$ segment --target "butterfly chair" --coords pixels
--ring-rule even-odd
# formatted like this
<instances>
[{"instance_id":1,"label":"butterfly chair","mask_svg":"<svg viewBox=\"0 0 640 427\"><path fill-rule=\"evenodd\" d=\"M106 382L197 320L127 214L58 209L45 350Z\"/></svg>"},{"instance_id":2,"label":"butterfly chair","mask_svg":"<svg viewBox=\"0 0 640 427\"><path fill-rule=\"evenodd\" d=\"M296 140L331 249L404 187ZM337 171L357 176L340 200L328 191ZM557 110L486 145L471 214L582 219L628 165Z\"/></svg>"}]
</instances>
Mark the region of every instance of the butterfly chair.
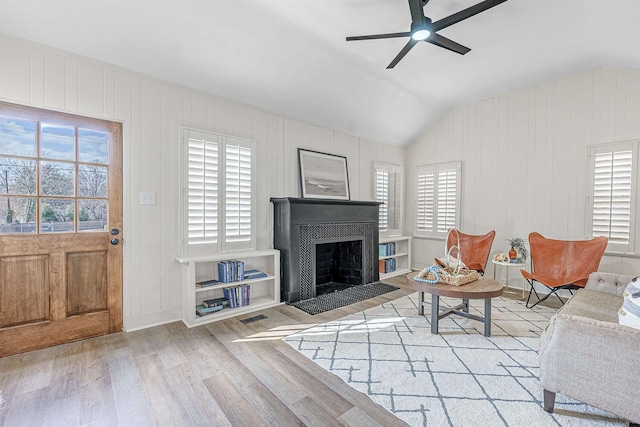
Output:
<instances>
[{"instance_id":1,"label":"butterfly chair","mask_svg":"<svg viewBox=\"0 0 640 427\"><path fill-rule=\"evenodd\" d=\"M472 235L463 233L454 229L448 235L446 247L447 253L451 247L458 245L458 234L459 236L459 252L462 256L462 262L466 265L468 269L474 270L483 275L486 268L487 262L495 235L495 229L484 235ZM458 257L458 253L455 252L451 254Z\"/></svg>"},{"instance_id":2,"label":"butterfly chair","mask_svg":"<svg viewBox=\"0 0 640 427\"><path fill-rule=\"evenodd\" d=\"M550 297L554 295L564 304L557 292L566 288L572 294L572 290L583 288L587 281L589 274L596 271L603 256L608 242L607 237L602 236L589 240L570 241L549 239L536 232L531 232L529 236L531 263L531 272L520 270L522 274L531 287L526 304L527 308L531 308ZM540 299L533 282L537 282L549 289L549 293ZM531 293L535 293L538 300L535 304L529 306Z\"/></svg>"}]
</instances>

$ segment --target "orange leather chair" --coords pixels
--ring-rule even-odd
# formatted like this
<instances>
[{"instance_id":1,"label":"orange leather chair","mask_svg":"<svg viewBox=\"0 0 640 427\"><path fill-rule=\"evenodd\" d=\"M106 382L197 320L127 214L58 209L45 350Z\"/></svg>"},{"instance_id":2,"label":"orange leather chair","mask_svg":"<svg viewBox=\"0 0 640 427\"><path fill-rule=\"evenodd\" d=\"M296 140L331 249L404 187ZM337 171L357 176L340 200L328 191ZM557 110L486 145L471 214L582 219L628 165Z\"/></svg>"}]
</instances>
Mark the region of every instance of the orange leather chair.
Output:
<instances>
[{"instance_id":1,"label":"orange leather chair","mask_svg":"<svg viewBox=\"0 0 640 427\"><path fill-rule=\"evenodd\" d=\"M472 235L463 233L458 231L460 242L460 251L462 255L462 261L469 269L478 271L481 275L484 273L495 235L495 230L493 230L484 235ZM456 233L452 231L448 234L447 245L446 244L447 251L453 246L457 246L458 243ZM452 255L458 256L457 252Z\"/></svg>"},{"instance_id":2,"label":"orange leather chair","mask_svg":"<svg viewBox=\"0 0 640 427\"><path fill-rule=\"evenodd\" d=\"M572 295L574 290L584 287L590 273L597 271L600 262L606 249L609 238L602 236L588 240L570 241L549 239L536 232L531 232L529 238L531 261L531 273L521 269L521 273L531 286L526 306L531 308L555 294L562 304L565 304L556 292L562 289L567 289ZM550 292L541 299L534 287L534 282L538 282L548 288ZM529 307L532 292L536 294L538 301Z\"/></svg>"}]
</instances>

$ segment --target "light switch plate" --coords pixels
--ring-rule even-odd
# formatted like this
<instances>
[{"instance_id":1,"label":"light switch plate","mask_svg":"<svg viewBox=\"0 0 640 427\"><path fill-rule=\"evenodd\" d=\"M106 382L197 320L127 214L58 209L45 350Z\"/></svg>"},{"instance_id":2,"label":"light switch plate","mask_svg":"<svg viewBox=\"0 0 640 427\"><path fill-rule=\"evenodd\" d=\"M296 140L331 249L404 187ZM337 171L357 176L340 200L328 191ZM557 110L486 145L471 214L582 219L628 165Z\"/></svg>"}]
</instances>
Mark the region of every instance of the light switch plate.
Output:
<instances>
[{"instance_id":1,"label":"light switch plate","mask_svg":"<svg viewBox=\"0 0 640 427\"><path fill-rule=\"evenodd\" d=\"M140 194L140 204L143 205L155 205L156 203L156 192L147 192L141 191Z\"/></svg>"}]
</instances>

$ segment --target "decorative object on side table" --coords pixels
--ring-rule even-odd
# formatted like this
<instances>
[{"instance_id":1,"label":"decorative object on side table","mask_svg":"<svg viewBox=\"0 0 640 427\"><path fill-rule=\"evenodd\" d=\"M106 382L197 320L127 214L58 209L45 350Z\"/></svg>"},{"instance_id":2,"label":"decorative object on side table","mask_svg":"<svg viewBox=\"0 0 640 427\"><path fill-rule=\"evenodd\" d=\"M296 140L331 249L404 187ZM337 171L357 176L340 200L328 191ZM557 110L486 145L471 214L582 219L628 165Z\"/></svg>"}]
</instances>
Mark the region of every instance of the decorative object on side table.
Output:
<instances>
[{"instance_id":1,"label":"decorative object on side table","mask_svg":"<svg viewBox=\"0 0 640 427\"><path fill-rule=\"evenodd\" d=\"M516 237L516 238L505 239L510 246L509 257L509 261L512 263L525 263L528 259L529 253L527 247L527 243L526 239Z\"/></svg>"}]
</instances>

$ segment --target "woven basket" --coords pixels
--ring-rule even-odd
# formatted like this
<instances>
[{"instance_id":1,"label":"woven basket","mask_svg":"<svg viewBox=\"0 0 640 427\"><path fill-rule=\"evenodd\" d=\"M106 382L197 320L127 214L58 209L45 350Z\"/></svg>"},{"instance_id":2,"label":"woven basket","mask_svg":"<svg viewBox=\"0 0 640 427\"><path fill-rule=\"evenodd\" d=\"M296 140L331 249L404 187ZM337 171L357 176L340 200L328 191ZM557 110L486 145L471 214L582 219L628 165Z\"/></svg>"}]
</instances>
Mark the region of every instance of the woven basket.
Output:
<instances>
[{"instance_id":1,"label":"woven basket","mask_svg":"<svg viewBox=\"0 0 640 427\"><path fill-rule=\"evenodd\" d=\"M435 272L431 270L427 271L422 278L431 283L435 283L437 279L437 283L441 283L456 286L460 286L474 281L479 279L479 275L477 271L465 268L459 269L459 273L454 274L455 269L451 267L444 267L439 269Z\"/></svg>"}]
</instances>

